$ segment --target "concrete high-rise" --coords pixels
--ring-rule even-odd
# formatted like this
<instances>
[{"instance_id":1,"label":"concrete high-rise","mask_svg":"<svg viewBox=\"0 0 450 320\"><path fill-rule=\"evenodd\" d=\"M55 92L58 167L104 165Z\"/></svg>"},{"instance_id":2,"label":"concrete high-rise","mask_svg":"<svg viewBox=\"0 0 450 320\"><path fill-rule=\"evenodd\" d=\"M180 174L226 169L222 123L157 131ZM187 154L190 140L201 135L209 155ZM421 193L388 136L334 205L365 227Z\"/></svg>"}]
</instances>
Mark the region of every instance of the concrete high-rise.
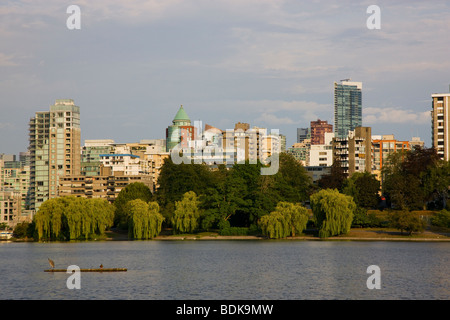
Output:
<instances>
[{"instance_id":1,"label":"concrete high-rise","mask_svg":"<svg viewBox=\"0 0 450 320\"><path fill-rule=\"evenodd\" d=\"M450 123L449 119L450 113L450 93L443 93L439 94L432 94L432 109L431 113L432 123L432 144L436 150L440 158L447 161L450 161Z\"/></svg>"},{"instance_id":2,"label":"concrete high-rise","mask_svg":"<svg viewBox=\"0 0 450 320\"><path fill-rule=\"evenodd\" d=\"M354 172L372 172L372 150L371 127L358 127L351 131L346 138L333 138L332 142L333 150L333 162L338 161L343 169L345 174L350 177Z\"/></svg>"},{"instance_id":3,"label":"concrete high-rise","mask_svg":"<svg viewBox=\"0 0 450 320\"><path fill-rule=\"evenodd\" d=\"M31 209L37 211L42 203L46 200L58 196L59 177L80 174L81 152L80 108L74 104L73 99L57 99L54 105L50 106L50 111L36 112L35 117L30 119L29 126L29 136L30 168Z\"/></svg>"},{"instance_id":4,"label":"concrete high-rise","mask_svg":"<svg viewBox=\"0 0 450 320\"><path fill-rule=\"evenodd\" d=\"M362 82L351 82L347 80L343 80L339 83L335 82L334 85L334 122L335 138L347 138L349 131L353 131L357 127L362 127Z\"/></svg>"}]
</instances>

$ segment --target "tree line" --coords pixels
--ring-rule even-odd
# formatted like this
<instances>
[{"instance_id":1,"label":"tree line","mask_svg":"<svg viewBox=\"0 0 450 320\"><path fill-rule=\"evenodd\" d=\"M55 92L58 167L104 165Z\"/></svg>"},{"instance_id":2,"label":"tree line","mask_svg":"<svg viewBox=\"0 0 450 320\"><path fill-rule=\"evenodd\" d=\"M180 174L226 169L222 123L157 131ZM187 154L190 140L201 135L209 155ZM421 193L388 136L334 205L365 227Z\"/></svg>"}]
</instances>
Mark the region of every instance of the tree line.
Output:
<instances>
[{"instance_id":1,"label":"tree line","mask_svg":"<svg viewBox=\"0 0 450 320\"><path fill-rule=\"evenodd\" d=\"M92 238L112 227L128 231L129 238L150 239L158 235L163 228L170 228L175 233L190 233L202 230L217 230L224 235L258 233L271 238L283 238L300 234L310 225L317 229L321 238L348 232L352 226L382 226L382 222L373 215L367 213L368 209L380 208L380 204L397 209L396 214L391 216L391 225L408 232L419 231L425 226L410 211L428 207L445 209L450 181L450 170L449 161L440 161L433 149L416 148L410 151L391 154L381 173L382 183L371 173L354 173L349 179L345 176L339 164L335 162L329 175L322 177L317 186L313 184L304 167L290 155L285 153L280 154L279 171L274 175L265 176L260 174L262 163L253 164L247 163L237 164L230 168L220 165L212 170L204 164L174 164L169 157L162 166L156 191L153 195L146 186L140 183L132 183L122 190L112 206L97 199L85 199L68 197L52 199L44 202L34 220L39 239L47 238L58 239ZM445 225L446 210L436 220ZM94 218L93 212L101 213L101 217ZM311 210L305 209L309 203Z\"/></svg>"}]
</instances>

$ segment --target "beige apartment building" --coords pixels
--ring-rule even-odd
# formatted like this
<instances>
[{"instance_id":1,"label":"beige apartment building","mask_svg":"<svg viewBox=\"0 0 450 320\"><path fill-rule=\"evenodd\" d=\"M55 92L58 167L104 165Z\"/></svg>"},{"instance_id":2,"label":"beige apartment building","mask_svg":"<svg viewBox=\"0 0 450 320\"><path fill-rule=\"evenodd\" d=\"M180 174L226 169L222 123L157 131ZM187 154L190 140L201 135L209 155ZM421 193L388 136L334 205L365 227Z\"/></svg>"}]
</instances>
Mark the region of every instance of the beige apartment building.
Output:
<instances>
[{"instance_id":1,"label":"beige apartment building","mask_svg":"<svg viewBox=\"0 0 450 320\"><path fill-rule=\"evenodd\" d=\"M37 211L42 203L46 200L58 196L58 191L59 179L64 176L79 175L81 167L81 151L80 108L74 104L73 99L57 99L54 105L50 106L50 111L36 112L35 117L30 119L29 126L30 177L30 209Z\"/></svg>"},{"instance_id":2,"label":"beige apartment building","mask_svg":"<svg viewBox=\"0 0 450 320\"><path fill-rule=\"evenodd\" d=\"M146 185L153 193L153 181L152 176L147 174L143 175L126 175L122 172L112 172L111 167L101 167L100 175L88 177L88 176L77 175L61 177L59 187L59 196L73 196L87 198L100 198L108 200L112 204L122 189L128 185L135 182L140 182Z\"/></svg>"},{"instance_id":3,"label":"beige apartment building","mask_svg":"<svg viewBox=\"0 0 450 320\"><path fill-rule=\"evenodd\" d=\"M371 127L356 127L353 131L349 131L347 138L333 138L332 144L333 146L333 161L339 161L344 171L349 177L356 172L372 172L372 150Z\"/></svg>"},{"instance_id":4,"label":"beige apartment building","mask_svg":"<svg viewBox=\"0 0 450 320\"><path fill-rule=\"evenodd\" d=\"M21 214L21 206L22 198L21 193L13 189L9 188L0 188L0 223L6 223L10 228L14 228L19 221Z\"/></svg>"}]
</instances>

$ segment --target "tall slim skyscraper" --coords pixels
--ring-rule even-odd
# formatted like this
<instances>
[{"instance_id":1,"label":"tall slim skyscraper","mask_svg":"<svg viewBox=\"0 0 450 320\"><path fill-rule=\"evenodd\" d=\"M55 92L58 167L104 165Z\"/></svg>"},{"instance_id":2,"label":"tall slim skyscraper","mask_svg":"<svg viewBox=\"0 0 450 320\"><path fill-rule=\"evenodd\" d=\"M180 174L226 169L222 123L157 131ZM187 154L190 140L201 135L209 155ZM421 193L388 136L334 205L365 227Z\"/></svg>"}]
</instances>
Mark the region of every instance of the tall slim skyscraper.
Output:
<instances>
[{"instance_id":1,"label":"tall slim skyscraper","mask_svg":"<svg viewBox=\"0 0 450 320\"><path fill-rule=\"evenodd\" d=\"M349 131L351 131L358 127L362 126L362 82L351 82L347 80L341 80L341 83L334 82L334 88L335 126L334 124L335 136L338 138L343 138L347 137Z\"/></svg>"},{"instance_id":2,"label":"tall slim skyscraper","mask_svg":"<svg viewBox=\"0 0 450 320\"><path fill-rule=\"evenodd\" d=\"M80 175L81 151L80 108L74 104L73 99L57 99L54 105L50 106L50 111L36 112L35 117L30 119L29 126L30 178L31 200L31 209L37 211L42 203L46 200L58 196L59 177L67 175Z\"/></svg>"},{"instance_id":3,"label":"tall slim skyscraper","mask_svg":"<svg viewBox=\"0 0 450 320\"><path fill-rule=\"evenodd\" d=\"M448 161L450 161L450 123L449 119L450 113L450 93L444 93L440 94L432 94L432 109L431 113L432 117L432 143L438 154L441 159Z\"/></svg>"}]
</instances>

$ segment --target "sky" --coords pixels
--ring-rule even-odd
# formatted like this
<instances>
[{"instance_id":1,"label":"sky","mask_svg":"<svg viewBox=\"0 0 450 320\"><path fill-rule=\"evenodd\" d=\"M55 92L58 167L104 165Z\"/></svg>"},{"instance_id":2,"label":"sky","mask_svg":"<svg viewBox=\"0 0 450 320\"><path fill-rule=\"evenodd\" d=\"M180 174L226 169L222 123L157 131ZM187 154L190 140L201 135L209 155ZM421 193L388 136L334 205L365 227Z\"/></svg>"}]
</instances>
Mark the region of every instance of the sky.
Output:
<instances>
[{"instance_id":1,"label":"sky","mask_svg":"<svg viewBox=\"0 0 450 320\"><path fill-rule=\"evenodd\" d=\"M288 147L296 142L296 128L309 126L310 122L319 119L334 123L334 83L346 78L363 83L363 126L371 126L373 135L392 134L399 140L409 140L417 135L431 147L431 94L449 92L450 78L450 1L416 1L412 0L384 1L212 0L144 0L128 1L106 0L21 0L15 1L1 0L0 6L0 153L17 154L28 149L28 123L37 111L47 111L56 99L73 99L81 112L81 143L88 139L114 139L117 143L136 142L145 139L163 139L167 128L182 104L192 121L198 120L223 130L232 129L237 122L246 122L253 126L277 129L286 136ZM374 13L366 13L370 4L380 7L380 29L369 29L366 22ZM80 29L68 29L67 21L73 14L66 9L73 4L80 8Z\"/></svg>"}]
</instances>

